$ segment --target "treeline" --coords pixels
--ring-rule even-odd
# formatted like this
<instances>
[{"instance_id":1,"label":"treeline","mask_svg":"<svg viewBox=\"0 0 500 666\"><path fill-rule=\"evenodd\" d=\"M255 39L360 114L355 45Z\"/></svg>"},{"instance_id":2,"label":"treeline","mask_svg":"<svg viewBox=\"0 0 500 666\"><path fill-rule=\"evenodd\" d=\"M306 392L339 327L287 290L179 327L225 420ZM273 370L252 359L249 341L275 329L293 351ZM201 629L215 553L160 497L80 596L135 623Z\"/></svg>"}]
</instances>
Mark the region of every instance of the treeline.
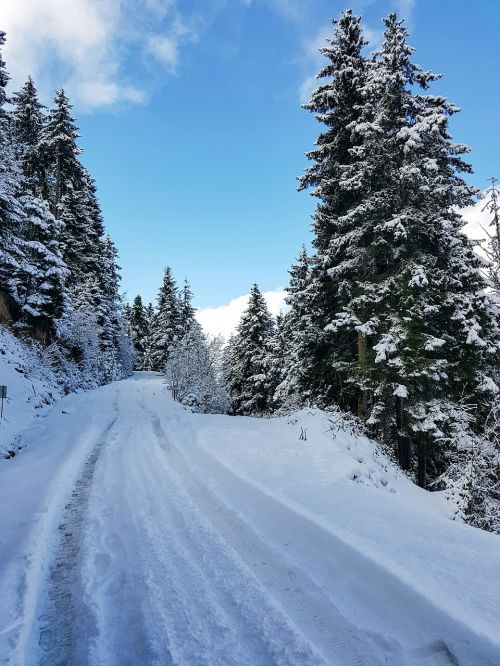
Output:
<instances>
[{"instance_id":1,"label":"treeline","mask_svg":"<svg viewBox=\"0 0 500 666\"><path fill-rule=\"evenodd\" d=\"M115 246L105 231L94 180L79 160L78 130L71 114L71 105L63 89L57 92L52 109L46 109L39 99L34 82L29 78L23 87L10 97L7 92L9 77L0 49L0 320L10 326L16 335L38 342L46 348L53 364L74 375L75 388L83 383L103 383L125 376L131 370L131 350L123 317ZM5 42L5 33L0 31L0 48Z\"/></svg>"},{"instance_id":2,"label":"treeline","mask_svg":"<svg viewBox=\"0 0 500 666\"><path fill-rule=\"evenodd\" d=\"M443 97L427 91L439 77L415 64L405 25L393 13L386 18L383 43L373 57L367 57L360 18L346 10L334 24L334 34L321 51L326 63L317 76L321 83L305 106L323 126L314 148L306 155L312 163L300 179L299 189L310 188L319 201L313 219L313 254L308 257L304 249L292 269L288 295L289 311L274 322L257 287L253 287L248 308L228 346L226 372L231 411L236 414L267 414L311 403L326 408L336 405L359 416L366 429L423 488L442 489L456 495L463 512L474 525L500 531L499 362L500 341L498 296L499 250L498 196L495 186L490 191L491 230L489 267L476 255L473 245L462 232L463 221L458 210L472 203L477 192L461 176L473 170L462 158L469 148L452 140L448 119L459 110Z\"/></svg>"},{"instance_id":3,"label":"treeline","mask_svg":"<svg viewBox=\"0 0 500 666\"><path fill-rule=\"evenodd\" d=\"M131 307L127 304L126 309L130 337L134 348L134 369L161 372L165 374L167 385L171 391L174 399L199 412L226 413L229 407L222 370L223 348L223 341L221 337L210 338L205 335L195 317L195 309L192 304L192 293L189 283L185 280L182 289L178 288L169 266L164 271L163 281L159 290L156 304L144 305L140 295L136 296Z\"/></svg>"}]
</instances>

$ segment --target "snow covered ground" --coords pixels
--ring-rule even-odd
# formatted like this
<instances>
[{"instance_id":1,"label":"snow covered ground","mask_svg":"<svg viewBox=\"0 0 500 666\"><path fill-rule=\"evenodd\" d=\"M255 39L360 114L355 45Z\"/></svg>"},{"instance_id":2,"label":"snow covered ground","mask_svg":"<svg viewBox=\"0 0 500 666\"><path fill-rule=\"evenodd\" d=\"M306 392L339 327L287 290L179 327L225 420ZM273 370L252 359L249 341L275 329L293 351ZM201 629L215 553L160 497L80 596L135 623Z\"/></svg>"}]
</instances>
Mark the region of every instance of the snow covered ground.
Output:
<instances>
[{"instance_id":1,"label":"snow covered ground","mask_svg":"<svg viewBox=\"0 0 500 666\"><path fill-rule=\"evenodd\" d=\"M3 419L0 420L0 458L7 456L24 446L20 433L27 423L35 417L42 414L49 406L62 397L64 392L54 373L44 363L33 347L31 348L15 337L2 325L0 325L0 385L7 385L8 397L4 405Z\"/></svg>"},{"instance_id":2,"label":"snow covered ground","mask_svg":"<svg viewBox=\"0 0 500 666\"><path fill-rule=\"evenodd\" d=\"M500 537L449 520L450 510L439 496L419 490L375 451L372 442L331 425L325 413L302 411L293 417L267 420L190 414L171 401L158 375L137 372L133 378L61 400L22 434L27 447L0 466L0 659L6 664L187 665L353 664L432 665L500 664Z\"/></svg>"}]
</instances>

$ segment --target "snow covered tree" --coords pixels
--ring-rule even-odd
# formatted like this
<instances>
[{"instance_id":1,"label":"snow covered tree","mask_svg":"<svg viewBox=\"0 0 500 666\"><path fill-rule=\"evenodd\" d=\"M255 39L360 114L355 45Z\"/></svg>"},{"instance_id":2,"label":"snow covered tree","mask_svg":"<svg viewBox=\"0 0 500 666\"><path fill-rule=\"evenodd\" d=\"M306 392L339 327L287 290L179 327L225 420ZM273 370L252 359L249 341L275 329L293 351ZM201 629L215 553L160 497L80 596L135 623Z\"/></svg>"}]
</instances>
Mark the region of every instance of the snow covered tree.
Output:
<instances>
[{"instance_id":1,"label":"snow covered tree","mask_svg":"<svg viewBox=\"0 0 500 666\"><path fill-rule=\"evenodd\" d=\"M158 294L157 307L156 313L154 319L151 337L152 351L151 350L152 369L159 371L163 371L169 356L170 351L175 343L182 337L182 330L180 320L180 310L176 284L172 274L171 268L167 267L164 272L163 282Z\"/></svg>"},{"instance_id":2,"label":"snow covered tree","mask_svg":"<svg viewBox=\"0 0 500 666\"><path fill-rule=\"evenodd\" d=\"M187 330L183 337L173 344L165 368L166 381L174 399L196 411L207 413L224 413L227 409L228 403L220 372L221 340L217 339L208 340L202 331L200 325L194 321Z\"/></svg>"},{"instance_id":3,"label":"snow covered tree","mask_svg":"<svg viewBox=\"0 0 500 666\"><path fill-rule=\"evenodd\" d=\"M131 337L135 353L135 359L134 368L137 370L143 370L145 348L148 329L148 325L146 319L144 306L143 305L141 296L137 295L134 300L130 312L130 327Z\"/></svg>"},{"instance_id":4,"label":"snow covered tree","mask_svg":"<svg viewBox=\"0 0 500 666\"><path fill-rule=\"evenodd\" d=\"M189 283L187 279L185 279L179 298L179 323L181 331L181 335L183 335L188 331L195 320L195 309L192 304L193 294Z\"/></svg>"},{"instance_id":5,"label":"snow covered tree","mask_svg":"<svg viewBox=\"0 0 500 666\"><path fill-rule=\"evenodd\" d=\"M20 92L13 95L14 109L11 122L12 136L23 172L18 183L18 198L23 210L23 219L19 226L20 240L18 246L24 255L12 273L12 283L15 292L14 296L20 307L20 318L16 325L20 329L33 335L45 344L54 337L65 304L64 287L67 270L61 256L60 239L63 224L52 216L47 203L40 198L43 191L44 176L41 166L38 148L43 121L43 105L39 102L37 92L31 77Z\"/></svg>"},{"instance_id":6,"label":"snow covered tree","mask_svg":"<svg viewBox=\"0 0 500 666\"><path fill-rule=\"evenodd\" d=\"M490 178L491 186L485 193L486 201L484 208L491 215L491 219L489 225L489 229L485 229L488 236L488 242L485 249L489 262L487 274L491 281L491 285L495 294L495 300L500 304L500 195L496 177Z\"/></svg>"},{"instance_id":7,"label":"snow covered tree","mask_svg":"<svg viewBox=\"0 0 500 666\"><path fill-rule=\"evenodd\" d=\"M6 90L9 79L2 53L1 47L5 44L6 36L4 32L0 30L0 221L0 290L3 296L3 309L9 309L10 301L15 295L15 287L12 281L12 274L22 263L24 258L20 243L21 227L24 217L23 207L19 199L20 195L20 185L22 177L22 169L18 159L12 137L9 118L5 105L9 101Z\"/></svg>"},{"instance_id":8,"label":"snow covered tree","mask_svg":"<svg viewBox=\"0 0 500 666\"><path fill-rule=\"evenodd\" d=\"M272 410L274 388L272 383L271 368L272 363L270 345L274 331L274 322L264 298L257 285L253 284L251 291L247 309L243 314L238 325L236 335L230 340L226 364L226 381L231 404L231 413L239 415L256 415L268 413Z\"/></svg>"},{"instance_id":9,"label":"snow covered tree","mask_svg":"<svg viewBox=\"0 0 500 666\"><path fill-rule=\"evenodd\" d=\"M282 366L280 380L276 389L275 398L276 403L282 407L289 409L298 407L306 402L309 396L307 381L308 374L305 365L315 347L317 340L313 326L309 309L312 300L308 290L311 277L310 261L304 246L300 253L296 264L291 267L289 284L287 290L286 302L290 309L277 323L278 345L282 350Z\"/></svg>"},{"instance_id":10,"label":"snow covered tree","mask_svg":"<svg viewBox=\"0 0 500 666\"><path fill-rule=\"evenodd\" d=\"M311 396L315 402L325 405L336 402L343 407L357 408L358 394L339 368L356 360L356 345L349 334L343 331L331 332L327 327L338 311L340 302L352 288L349 276L331 274L339 262L339 252L335 243L347 233L345 217L352 208L361 202L363 197L362 182L350 173L361 158L359 154L362 137L354 131L362 116L364 103L363 94L368 66L363 50L366 43L362 33L360 19L349 10L341 13L339 20L334 20L334 35L320 51L327 61L317 76L322 84L312 93L311 100L303 107L315 114L317 119L325 128L318 137L315 148L306 154L312 163L300 179L299 189L313 188L312 194L320 200L313 218L314 245L315 253L311 258L308 290L301 295L307 314L308 342L300 351L302 362L296 368L295 377L305 398Z\"/></svg>"},{"instance_id":11,"label":"snow covered tree","mask_svg":"<svg viewBox=\"0 0 500 666\"><path fill-rule=\"evenodd\" d=\"M72 106L63 89L59 89L54 99L54 107L50 109L45 123L42 128L39 145L40 158L46 170L47 176L46 191L43 196L50 201L52 211L56 218L61 219L69 203L64 199L80 188L83 176L83 168L78 159L82 149L76 144L79 136L75 121L71 114Z\"/></svg>"},{"instance_id":12,"label":"snow covered tree","mask_svg":"<svg viewBox=\"0 0 500 666\"><path fill-rule=\"evenodd\" d=\"M437 77L412 62L413 49L407 43L407 30L393 13L387 18L384 42L374 61L366 68L357 121L349 125L353 139L349 151L353 158L342 167L338 186L354 192L352 201L334 221L336 228L329 241L327 273L336 285L334 298L336 310L326 330L351 342L349 355L332 357L332 366L344 385L352 385L358 404L358 411L387 446L397 445L401 465L406 469L413 465L411 439L417 441L419 482L425 486L428 475L435 478L446 465L446 452L440 447L458 400L465 399L484 405L495 386L488 371L498 344L498 331L471 244L461 232L462 221L455 208L469 204L474 191L458 174L471 168L460 159L468 148L452 143L448 128L448 117L458 110L442 97L422 94ZM302 181L307 185L322 180L326 197L332 181L329 174Z\"/></svg>"},{"instance_id":13,"label":"snow covered tree","mask_svg":"<svg viewBox=\"0 0 500 666\"><path fill-rule=\"evenodd\" d=\"M23 261L14 269L12 281L16 300L20 307L20 317L16 324L17 328L28 332L45 345L56 337L58 322L62 316L65 305L64 283L67 275L67 270L61 256L59 241L61 223L53 217L46 202L28 192L20 198L23 209L22 237L18 243L23 253Z\"/></svg>"},{"instance_id":14,"label":"snow covered tree","mask_svg":"<svg viewBox=\"0 0 500 666\"><path fill-rule=\"evenodd\" d=\"M12 131L13 137L18 145L19 152L24 174L24 181L32 194L41 198L46 190L45 175L39 148L42 130L45 120L44 111L45 107L39 100L37 90L31 76L20 91L13 95Z\"/></svg>"},{"instance_id":15,"label":"snow covered tree","mask_svg":"<svg viewBox=\"0 0 500 666\"><path fill-rule=\"evenodd\" d=\"M153 370L153 340L154 324L156 315L153 304L149 303L144 310L144 318L146 330L143 345L144 346L142 364L142 370L150 371Z\"/></svg>"}]
</instances>

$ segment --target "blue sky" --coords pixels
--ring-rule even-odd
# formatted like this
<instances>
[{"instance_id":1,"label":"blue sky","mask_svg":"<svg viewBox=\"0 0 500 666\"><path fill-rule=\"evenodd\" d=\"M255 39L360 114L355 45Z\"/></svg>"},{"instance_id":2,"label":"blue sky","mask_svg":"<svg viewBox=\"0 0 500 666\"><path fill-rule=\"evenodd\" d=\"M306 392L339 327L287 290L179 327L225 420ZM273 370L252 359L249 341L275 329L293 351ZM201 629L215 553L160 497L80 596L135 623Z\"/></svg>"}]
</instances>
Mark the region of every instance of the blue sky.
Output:
<instances>
[{"instance_id":1,"label":"blue sky","mask_svg":"<svg viewBox=\"0 0 500 666\"><path fill-rule=\"evenodd\" d=\"M124 291L131 297L140 292L147 301L155 297L164 265L171 264L178 279L190 278L199 307L221 305L247 292L254 280L266 291L285 286L287 270L302 243L309 241L310 216L316 203L308 194L296 192L296 178L307 164L303 153L311 147L319 126L299 105L322 61L316 50L330 30L329 20L349 5L363 16L373 47L380 37L381 17L395 9L407 17L418 63L446 75L433 88L463 108L451 125L456 140L472 146L473 182L483 189L490 174L500 175L498 119L500 92L495 78L499 68L500 3L496 0L385 0L342 2L335 0L81 0L1 0L0 26L8 31L7 63L16 84L32 71L45 97L58 85L64 84L73 98L85 150L83 158L97 181L106 225L119 249Z\"/></svg>"}]
</instances>

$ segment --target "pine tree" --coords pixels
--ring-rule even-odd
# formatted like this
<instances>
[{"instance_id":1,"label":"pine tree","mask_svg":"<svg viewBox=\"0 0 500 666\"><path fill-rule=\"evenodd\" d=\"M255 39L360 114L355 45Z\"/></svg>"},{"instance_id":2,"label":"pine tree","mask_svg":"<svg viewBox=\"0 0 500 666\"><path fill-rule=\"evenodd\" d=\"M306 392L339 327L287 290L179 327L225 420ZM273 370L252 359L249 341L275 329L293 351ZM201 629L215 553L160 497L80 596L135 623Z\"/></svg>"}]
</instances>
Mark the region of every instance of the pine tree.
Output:
<instances>
[{"instance_id":1,"label":"pine tree","mask_svg":"<svg viewBox=\"0 0 500 666\"><path fill-rule=\"evenodd\" d=\"M15 146L12 139L9 117L5 105L9 101L6 90L9 79L1 48L5 43L6 39L5 32L0 31L0 221L0 290L2 294L3 306L2 310L12 313L14 303L15 289L12 278L13 272L21 266L24 260L23 252L20 245L21 227L24 217L23 207L19 199L22 174L22 169L17 157Z\"/></svg>"},{"instance_id":2,"label":"pine tree","mask_svg":"<svg viewBox=\"0 0 500 666\"><path fill-rule=\"evenodd\" d=\"M353 153L356 157L342 172L342 182L356 190L357 198L338 220L337 233L331 237L328 273L337 284L335 303L337 310L326 330L356 342L357 355L334 359L333 368L340 376L342 383L353 385L360 410L376 433L389 447L397 443L401 465L408 469L412 464L411 438L417 441L419 465L418 478L422 486L446 467L448 457L438 444L444 437L459 399L483 403L495 386L487 372L499 340L496 325L471 244L460 231L462 221L455 208L470 203L473 190L458 175L471 169L460 157L468 148L452 143L448 130L448 117L458 110L441 97L416 93L415 86L425 91L437 76L412 63L413 50L407 43L407 30L393 13L386 20L385 43L368 69L362 93L361 118L351 127L356 143Z\"/></svg>"},{"instance_id":3,"label":"pine tree","mask_svg":"<svg viewBox=\"0 0 500 666\"><path fill-rule=\"evenodd\" d=\"M155 318L156 316L153 304L149 302L144 311L145 327L144 348L142 364L142 370L149 371L153 370L153 351L154 347L153 338Z\"/></svg>"},{"instance_id":4,"label":"pine tree","mask_svg":"<svg viewBox=\"0 0 500 666\"><path fill-rule=\"evenodd\" d=\"M239 415L256 415L268 413L272 410L274 389L271 377L271 351L270 346L274 330L274 322L264 298L257 285L255 283L251 289L248 306L242 316L238 326L236 335L230 340L226 368L226 379L231 406L231 413Z\"/></svg>"},{"instance_id":5,"label":"pine tree","mask_svg":"<svg viewBox=\"0 0 500 666\"><path fill-rule=\"evenodd\" d=\"M491 217L488 229L485 230L488 236L488 242L485 249L489 263L487 274L491 281L491 286L494 290L496 301L500 304L500 195L496 177L490 179L491 185L485 193L486 198L486 202L483 210L487 210Z\"/></svg>"},{"instance_id":6,"label":"pine tree","mask_svg":"<svg viewBox=\"0 0 500 666\"><path fill-rule=\"evenodd\" d=\"M227 399L218 370L221 347L217 339L208 340L197 321L193 320L183 337L174 344L168 358L165 369L167 384L171 391L174 399L189 407L195 411L207 413L220 413L226 411L227 405Z\"/></svg>"},{"instance_id":7,"label":"pine tree","mask_svg":"<svg viewBox=\"0 0 500 666\"><path fill-rule=\"evenodd\" d=\"M349 10L341 13L340 19L332 21L335 27L333 37L321 51L327 62L318 74L321 84L313 93L310 102L303 107L315 114L317 119L325 128L318 137L315 149L305 154L312 163L300 179L300 189L313 188L312 194L320 200L313 218L314 246L315 252L310 261L310 274L307 292L302 295L308 302L306 308L307 314L308 344L301 347L302 363L295 374L300 386L299 392L306 400L310 395L317 404L326 405L336 402L343 407L357 407L357 395L346 375L338 370L356 359L356 343L350 334L338 331L334 334L326 328L338 311L340 301L351 289L350 277L332 273L339 262L339 251L335 244L338 239L356 230L347 230L345 216L363 198L363 185L352 171L360 159L359 151L362 139L355 131L363 113L363 91L366 81L368 63L362 52L366 43L361 30L360 18Z\"/></svg>"},{"instance_id":8,"label":"pine tree","mask_svg":"<svg viewBox=\"0 0 500 666\"><path fill-rule=\"evenodd\" d=\"M141 296L137 295L134 299L130 314L130 325L131 337L135 352L135 358L134 369L139 370L144 370L144 357L147 340L148 325L146 319L145 310L143 305Z\"/></svg>"},{"instance_id":9,"label":"pine tree","mask_svg":"<svg viewBox=\"0 0 500 666\"><path fill-rule=\"evenodd\" d=\"M44 112L45 106L39 101L37 89L30 76L22 89L13 95L14 109L12 115L12 129L13 137L19 147L25 182L31 193L38 197L42 197L47 188L43 166L39 148L43 126L45 121Z\"/></svg>"},{"instance_id":10,"label":"pine tree","mask_svg":"<svg viewBox=\"0 0 500 666\"><path fill-rule=\"evenodd\" d=\"M20 229L21 238L19 244L24 258L13 272L12 283L15 287L15 298L21 308L20 319L17 323L18 328L28 332L44 343L49 342L55 335L58 321L62 315L65 302L64 287L67 270L62 258L60 243L60 237L63 225L51 213L47 203L40 198L43 188L44 177L39 156L38 148L43 122L42 106L38 100L37 92L31 77L20 92L14 95L14 109L11 123L13 139L23 170L19 183L19 201L23 208L23 219Z\"/></svg>"},{"instance_id":11,"label":"pine tree","mask_svg":"<svg viewBox=\"0 0 500 666\"><path fill-rule=\"evenodd\" d=\"M75 121L71 114L72 106L63 89L59 89L54 99L54 107L49 110L47 119L43 126L39 144L40 158L47 172L47 191L43 196L50 201L52 213L60 220L68 206L67 198L74 192L79 190L83 180L83 168L78 159L82 149L76 144L79 136ZM74 234L76 238L79 234Z\"/></svg>"},{"instance_id":12,"label":"pine tree","mask_svg":"<svg viewBox=\"0 0 500 666\"><path fill-rule=\"evenodd\" d=\"M192 304L193 294L189 283L187 279L185 279L184 284L179 297L179 323L181 330L181 337L188 331L195 320L195 309Z\"/></svg>"},{"instance_id":13,"label":"pine tree","mask_svg":"<svg viewBox=\"0 0 500 666\"><path fill-rule=\"evenodd\" d=\"M54 218L46 202L27 192L20 200L23 206L24 218L22 226L22 236L19 245L23 252L23 261L14 271L12 281L15 291L15 297L20 307L20 317L16 325L19 329L28 332L45 345L56 337L58 323L62 316L66 305L64 286L67 270L61 256L59 241L61 223Z\"/></svg>"},{"instance_id":14,"label":"pine tree","mask_svg":"<svg viewBox=\"0 0 500 666\"><path fill-rule=\"evenodd\" d=\"M275 400L281 407L289 408L297 408L306 402L309 396L307 385L308 374L305 364L316 344L316 339L309 309L311 302L309 287L311 276L310 261L305 248L303 246L296 264L291 267L289 284L287 288L286 302L290 309L277 323L278 349L281 349L282 365L280 380L276 389Z\"/></svg>"},{"instance_id":15,"label":"pine tree","mask_svg":"<svg viewBox=\"0 0 500 666\"><path fill-rule=\"evenodd\" d=\"M157 309L154 320L153 329L151 337L152 347L151 357L152 363L152 369L159 371L163 371L173 346L182 336L182 331L180 321L180 310L176 284L172 274L171 268L167 267L164 272L163 282L158 294Z\"/></svg>"}]
</instances>

